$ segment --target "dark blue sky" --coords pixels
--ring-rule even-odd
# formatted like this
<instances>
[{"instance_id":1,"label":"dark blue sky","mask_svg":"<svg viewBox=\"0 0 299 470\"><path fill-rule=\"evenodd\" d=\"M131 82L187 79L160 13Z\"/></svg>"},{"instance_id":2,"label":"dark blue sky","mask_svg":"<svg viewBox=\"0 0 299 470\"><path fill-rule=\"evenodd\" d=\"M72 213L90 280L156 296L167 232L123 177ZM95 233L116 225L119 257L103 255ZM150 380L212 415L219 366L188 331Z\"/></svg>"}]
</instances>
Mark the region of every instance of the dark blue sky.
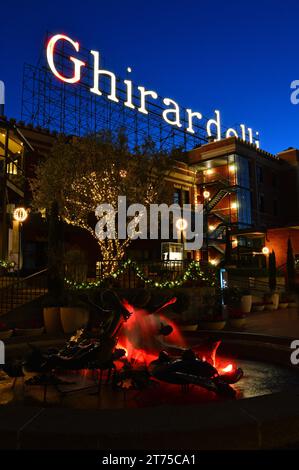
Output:
<instances>
[{"instance_id":1,"label":"dark blue sky","mask_svg":"<svg viewBox=\"0 0 299 470\"><path fill-rule=\"evenodd\" d=\"M298 0L221 1L185 0L111 0L57 1L16 0L1 3L0 52L0 79L6 83L6 115L20 119L21 109L22 70L24 61L35 64L41 51L45 32L64 32L80 42L85 47L99 50L105 58L105 66L124 77L125 66L133 67L132 80L157 91L160 95L172 98L182 105L209 115L216 109L221 109L224 126L231 126L243 122L261 132L261 148L275 153L290 146L299 147L299 105L295 106L290 103L290 82L299 78L299 7Z\"/></svg>"}]
</instances>

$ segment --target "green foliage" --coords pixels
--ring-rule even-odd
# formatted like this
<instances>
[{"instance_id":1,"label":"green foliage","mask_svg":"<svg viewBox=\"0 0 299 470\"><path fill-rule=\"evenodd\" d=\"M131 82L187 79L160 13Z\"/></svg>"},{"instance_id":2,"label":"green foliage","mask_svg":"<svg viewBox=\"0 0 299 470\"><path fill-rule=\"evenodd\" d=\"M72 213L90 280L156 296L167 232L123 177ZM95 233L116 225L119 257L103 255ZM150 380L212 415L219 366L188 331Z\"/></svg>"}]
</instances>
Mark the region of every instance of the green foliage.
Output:
<instances>
[{"instance_id":1,"label":"green foliage","mask_svg":"<svg viewBox=\"0 0 299 470\"><path fill-rule=\"evenodd\" d=\"M295 285L295 262L293 252L292 244L290 238L288 239L287 250L287 266L286 264L287 270L287 282L288 288L289 290L293 290Z\"/></svg>"},{"instance_id":2,"label":"green foliage","mask_svg":"<svg viewBox=\"0 0 299 470\"><path fill-rule=\"evenodd\" d=\"M223 289L223 296L224 304L227 305L235 307L239 307L240 305L241 298L243 294L241 290L235 287L233 287L229 288Z\"/></svg>"},{"instance_id":3,"label":"green foliage","mask_svg":"<svg viewBox=\"0 0 299 470\"><path fill-rule=\"evenodd\" d=\"M274 250L272 250L272 251L269 255L269 287L271 291L275 291L277 282L276 277L277 272L276 267L276 258Z\"/></svg>"},{"instance_id":4,"label":"green foliage","mask_svg":"<svg viewBox=\"0 0 299 470\"><path fill-rule=\"evenodd\" d=\"M125 272L128 267L134 270L137 276L144 282L147 287L168 288L180 287L189 280L196 281L201 281L211 286L218 286L218 280L215 271L211 269L202 270L198 262L192 261L187 269L178 279L172 280L167 280L163 282L159 282L146 277L142 270L135 261L129 259L120 263L120 266L107 276L95 282L74 282L68 279L65 279L66 284L71 288L78 289L93 289L104 285L110 279L116 279Z\"/></svg>"}]
</instances>

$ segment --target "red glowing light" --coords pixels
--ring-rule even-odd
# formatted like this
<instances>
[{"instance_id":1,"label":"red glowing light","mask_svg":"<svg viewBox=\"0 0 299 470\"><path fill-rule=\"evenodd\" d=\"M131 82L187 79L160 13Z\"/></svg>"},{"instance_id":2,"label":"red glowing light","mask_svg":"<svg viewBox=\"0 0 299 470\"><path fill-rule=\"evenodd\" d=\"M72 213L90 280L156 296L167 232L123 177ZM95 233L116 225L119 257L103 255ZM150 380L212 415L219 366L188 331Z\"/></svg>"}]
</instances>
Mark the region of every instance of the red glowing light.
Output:
<instances>
[{"instance_id":1,"label":"red glowing light","mask_svg":"<svg viewBox=\"0 0 299 470\"><path fill-rule=\"evenodd\" d=\"M228 364L226 367L222 368L222 372L227 373L232 372L233 368L233 365L232 364Z\"/></svg>"},{"instance_id":2,"label":"red glowing light","mask_svg":"<svg viewBox=\"0 0 299 470\"><path fill-rule=\"evenodd\" d=\"M74 73L73 77L66 77L60 74L57 69L54 62L54 55L55 51L56 43L61 40L68 42L72 45L76 52L79 52L80 47L78 42L74 41L66 35L61 34L57 34L50 38L50 40L48 41L46 53L48 64L53 74L60 80L64 82L73 84L80 81L80 73L81 67L86 65L85 62L71 56L70 55L69 59L74 65Z\"/></svg>"}]
</instances>

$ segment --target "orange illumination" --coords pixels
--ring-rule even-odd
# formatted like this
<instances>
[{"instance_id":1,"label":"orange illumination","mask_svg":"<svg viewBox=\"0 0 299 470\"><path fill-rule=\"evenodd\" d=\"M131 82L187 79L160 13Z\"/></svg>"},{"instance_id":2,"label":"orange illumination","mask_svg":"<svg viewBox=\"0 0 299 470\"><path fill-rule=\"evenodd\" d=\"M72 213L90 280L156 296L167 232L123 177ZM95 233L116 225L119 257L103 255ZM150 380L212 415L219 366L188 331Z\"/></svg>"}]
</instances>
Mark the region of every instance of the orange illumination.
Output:
<instances>
[{"instance_id":1,"label":"orange illumination","mask_svg":"<svg viewBox=\"0 0 299 470\"><path fill-rule=\"evenodd\" d=\"M228 373L232 371L233 370L233 366L234 365L231 364L227 365L224 369L223 367L222 372Z\"/></svg>"},{"instance_id":2,"label":"orange illumination","mask_svg":"<svg viewBox=\"0 0 299 470\"><path fill-rule=\"evenodd\" d=\"M204 191L203 194L204 198L206 199L210 197L210 192L208 191Z\"/></svg>"}]
</instances>

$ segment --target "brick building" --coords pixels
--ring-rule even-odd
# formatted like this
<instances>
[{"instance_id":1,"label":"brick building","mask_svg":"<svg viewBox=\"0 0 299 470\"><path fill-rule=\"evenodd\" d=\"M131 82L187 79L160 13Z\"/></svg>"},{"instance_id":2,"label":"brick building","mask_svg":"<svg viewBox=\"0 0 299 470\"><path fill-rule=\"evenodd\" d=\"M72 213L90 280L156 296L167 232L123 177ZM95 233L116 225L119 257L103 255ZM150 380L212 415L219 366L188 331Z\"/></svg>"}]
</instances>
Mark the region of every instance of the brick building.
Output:
<instances>
[{"instance_id":1,"label":"brick building","mask_svg":"<svg viewBox=\"0 0 299 470\"><path fill-rule=\"evenodd\" d=\"M299 260L299 151L291 148L273 155L235 137L208 143L192 150L183 156L181 160L174 163L173 168L167 179L173 190L173 203L203 203L205 208L204 245L200 251L185 251L183 244L158 240L138 240L129 247L128 255L138 259L161 260L167 251L167 259L178 259L185 258L208 261L216 265L223 260L228 238L232 246L232 261L234 265L245 267L261 267L266 265L266 257L261 250L265 247L276 250L277 266L283 266L286 261L286 246L288 237L291 238L295 255ZM25 150L20 152L16 150L19 162L22 154L22 163L18 174L23 177L23 191L18 191L18 196L10 195L6 211L9 218L15 206L22 204L30 208L30 195L28 179L34 176L34 167L39 159L48 154L55 140L55 135L44 130L20 124L16 126L1 120L0 128L10 127L16 145ZM45 221L32 212L23 228L23 240L24 270L35 271L46 265L47 235ZM66 245L69 250L76 247L85 252L90 267L94 266L99 257L99 252L96 242L80 230L69 226L66 230ZM2 258L10 258L10 247L7 241L7 227L2 226ZM9 152L7 162L15 167L17 161ZM14 175L8 172L14 168L7 166L7 182L11 180ZM0 143L4 160L4 136Z\"/></svg>"}]
</instances>

